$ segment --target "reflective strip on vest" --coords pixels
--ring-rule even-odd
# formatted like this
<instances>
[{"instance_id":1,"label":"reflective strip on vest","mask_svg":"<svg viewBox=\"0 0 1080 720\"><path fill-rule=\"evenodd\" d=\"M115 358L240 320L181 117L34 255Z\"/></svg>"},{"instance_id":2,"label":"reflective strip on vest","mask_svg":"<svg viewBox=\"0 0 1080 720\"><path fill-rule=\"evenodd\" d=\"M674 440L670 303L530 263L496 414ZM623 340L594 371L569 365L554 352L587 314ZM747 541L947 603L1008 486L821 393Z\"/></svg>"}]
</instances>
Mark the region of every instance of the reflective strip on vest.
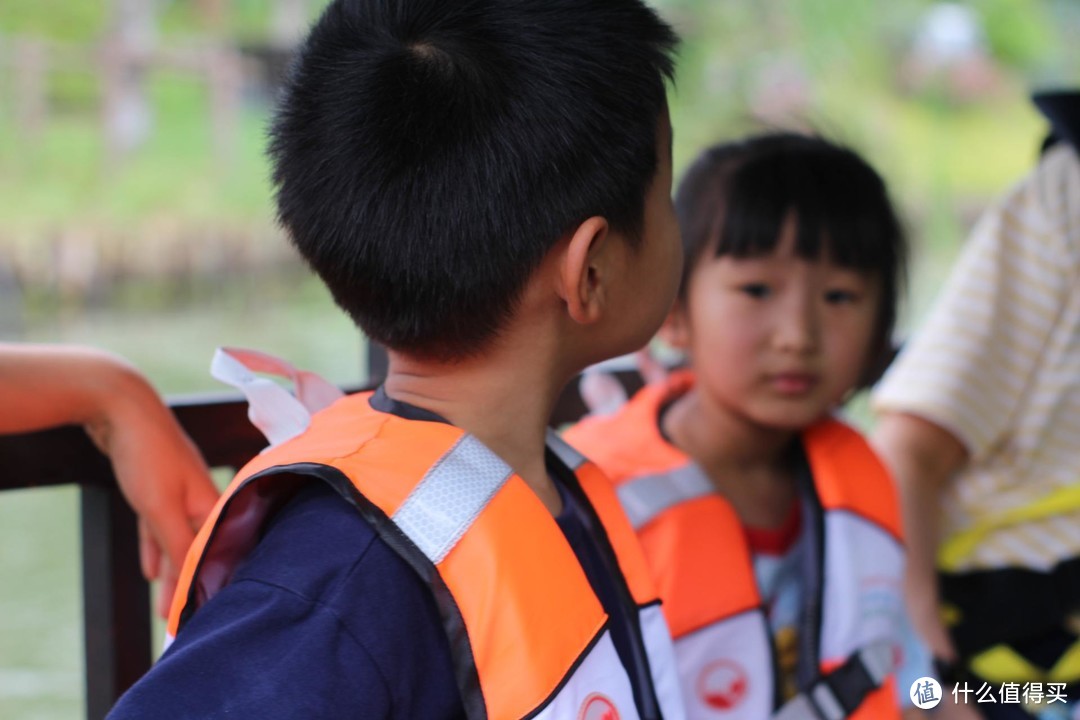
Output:
<instances>
[{"instance_id":1,"label":"reflective strip on vest","mask_svg":"<svg viewBox=\"0 0 1080 720\"><path fill-rule=\"evenodd\" d=\"M510 467L472 435L464 435L428 472L412 491L392 517L394 522L434 564L440 563L465 533L498 490L503 486L513 473Z\"/></svg>"},{"instance_id":2,"label":"reflective strip on vest","mask_svg":"<svg viewBox=\"0 0 1080 720\"><path fill-rule=\"evenodd\" d=\"M680 503L711 494L716 491L710 481L696 465L689 464L663 474L642 476L624 483L617 488L617 494L635 530L639 530L665 511Z\"/></svg>"}]
</instances>

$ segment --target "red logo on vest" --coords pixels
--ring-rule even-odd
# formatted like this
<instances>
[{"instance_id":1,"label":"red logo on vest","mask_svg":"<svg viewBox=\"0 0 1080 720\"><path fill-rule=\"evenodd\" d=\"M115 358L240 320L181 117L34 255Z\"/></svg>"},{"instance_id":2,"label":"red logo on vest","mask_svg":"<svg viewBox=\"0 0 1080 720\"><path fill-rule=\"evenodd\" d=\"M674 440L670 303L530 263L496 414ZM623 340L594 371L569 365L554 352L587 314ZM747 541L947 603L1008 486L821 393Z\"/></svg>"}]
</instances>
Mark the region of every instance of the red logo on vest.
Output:
<instances>
[{"instance_id":1,"label":"red logo on vest","mask_svg":"<svg viewBox=\"0 0 1080 720\"><path fill-rule=\"evenodd\" d=\"M598 693L592 693L586 698L578 715L578 720L620 720L620 716L614 704L610 699L603 695Z\"/></svg>"},{"instance_id":2,"label":"red logo on vest","mask_svg":"<svg viewBox=\"0 0 1080 720\"><path fill-rule=\"evenodd\" d=\"M699 676L697 684L698 695L705 704L711 708L719 710L730 710L738 706L746 698L749 687L749 679L742 666L732 660L719 660L711 663L704 668Z\"/></svg>"}]
</instances>

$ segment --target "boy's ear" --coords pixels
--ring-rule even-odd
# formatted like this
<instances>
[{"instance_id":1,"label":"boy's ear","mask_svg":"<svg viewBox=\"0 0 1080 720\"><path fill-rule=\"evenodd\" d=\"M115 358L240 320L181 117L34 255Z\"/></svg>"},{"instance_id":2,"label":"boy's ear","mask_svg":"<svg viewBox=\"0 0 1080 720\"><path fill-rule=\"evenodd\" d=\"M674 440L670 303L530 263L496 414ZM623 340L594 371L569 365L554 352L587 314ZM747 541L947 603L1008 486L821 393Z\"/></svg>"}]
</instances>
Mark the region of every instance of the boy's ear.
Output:
<instances>
[{"instance_id":1,"label":"boy's ear","mask_svg":"<svg viewBox=\"0 0 1080 720\"><path fill-rule=\"evenodd\" d=\"M565 302L571 318L580 324L592 324L601 318L606 302L606 286L610 270L606 251L609 245L610 229L608 222L604 217L594 216L581 223L567 239L558 274L558 294Z\"/></svg>"},{"instance_id":2,"label":"boy's ear","mask_svg":"<svg viewBox=\"0 0 1080 720\"><path fill-rule=\"evenodd\" d=\"M658 333L659 338L672 348L680 350L685 350L689 348L689 319L686 312L686 304L682 298L677 298Z\"/></svg>"}]
</instances>

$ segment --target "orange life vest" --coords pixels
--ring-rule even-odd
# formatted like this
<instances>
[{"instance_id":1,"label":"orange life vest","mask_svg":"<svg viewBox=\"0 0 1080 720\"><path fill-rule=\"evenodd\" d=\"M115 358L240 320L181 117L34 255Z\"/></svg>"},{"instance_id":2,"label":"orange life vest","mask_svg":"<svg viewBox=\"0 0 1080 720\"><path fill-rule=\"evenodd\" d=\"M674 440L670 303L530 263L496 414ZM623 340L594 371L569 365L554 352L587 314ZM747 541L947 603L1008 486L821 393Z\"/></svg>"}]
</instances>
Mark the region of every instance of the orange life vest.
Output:
<instances>
[{"instance_id":1,"label":"orange life vest","mask_svg":"<svg viewBox=\"0 0 1080 720\"><path fill-rule=\"evenodd\" d=\"M235 568L256 544L261 526L297 483L314 477L330 483L429 585L442 615L467 716L495 720L518 718L638 718L631 683L612 642L606 615L574 553L551 514L519 476L474 437L446 423L407 419L373 409L365 392L345 398L312 416L308 430L258 456L237 475L198 535L184 565L169 620L169 633L180 634L192 613L229 582ZM669 633L639 546L611 486L598 470L552 434L547 447L571 468L607 535L639 615L640 630L659 710L669 719L683 716Z\"/></svg>"},{"instance_id":2,"label":"orange life vest","mask_svg":"<svg viewBox=\"0 0 1080 720\"><path fill-rule=\"evenodd\" d=\"M641 540L672 631L688 717L742 719L819 717L877 720L900 717L892 676L902 610L901 577L903 562L899 509L890 477L861 435L836 420L827 420L808 429L801 437L813 482L804 507L803 527L812 533L815 588L803 588L807 622L799 627L801 646L818 649L814 661L800 657L799 695L781 707L772 640L755 579L747 537L736 513L692 459L664 439L657 426L662 406L691 387L692 374L675 373L666 384L648 385L615 414L588 418L566 432L566 440L589 456L617 484L617 492Z\"/></svg>"}]
</instances>

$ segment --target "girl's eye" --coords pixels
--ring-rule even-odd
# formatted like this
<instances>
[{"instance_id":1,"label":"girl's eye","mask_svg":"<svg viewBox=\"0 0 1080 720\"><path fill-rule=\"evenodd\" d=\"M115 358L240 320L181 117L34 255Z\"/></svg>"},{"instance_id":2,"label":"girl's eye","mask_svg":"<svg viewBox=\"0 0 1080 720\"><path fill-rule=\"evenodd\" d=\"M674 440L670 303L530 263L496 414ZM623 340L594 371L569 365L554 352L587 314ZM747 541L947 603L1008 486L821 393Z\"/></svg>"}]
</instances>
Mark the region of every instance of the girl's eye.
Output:
<instances>
[{"instance_id":1,"label":"girl's eye","mask_svg":"<svg viewBox=\"0 0 1080 720\"><path fill-rule=\"evenodd\" d=\"M837 289L826 291L825 296L826 302L830 304L847 304L854 303L858 298L857 293L847 290Z\"/></svg>"},{"instance_id":2,"label":"girl's eye","mask_svg":"<svg viewBox=\"0 0 1080 720\"><path fill-rule=\"evenodd\" d=\"M739 287L739 291L748 296L755 299L762 299L767 297L770 293L770 288L765 283L747 283Z\"/></svg>"}]
</instances>

